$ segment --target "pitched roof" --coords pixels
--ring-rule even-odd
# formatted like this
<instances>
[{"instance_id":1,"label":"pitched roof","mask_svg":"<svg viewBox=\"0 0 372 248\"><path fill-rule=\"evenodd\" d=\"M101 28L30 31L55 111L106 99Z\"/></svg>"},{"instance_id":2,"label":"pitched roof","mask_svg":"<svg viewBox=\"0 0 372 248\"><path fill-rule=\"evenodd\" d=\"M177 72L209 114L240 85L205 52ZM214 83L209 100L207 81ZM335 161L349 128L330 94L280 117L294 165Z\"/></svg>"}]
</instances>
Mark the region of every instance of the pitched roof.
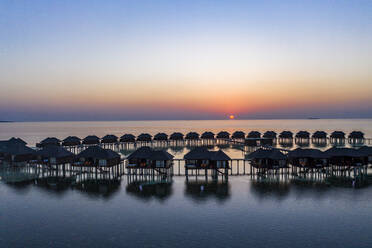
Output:
<instances>
[{"instance_id":1,"label":"pitched roof","mask_svg":"<svg viewBox=\"0 0 372 248\"><path fill-rule=\"evenodd\" d=\"M261 137L261 133L257 131L252 131L248 133L247 137L250 138L260 138Z\"/></svg>"},{"instance_id":2,"label":"pitched roof","mask_svg":"<svg viewBox=\"0 0 372 248\"><path fill-rule=\"evenodd\" d=\"M53 145L49 145L38 151L37 150L37 155L44 157L52 157L56 158L71 157L75 156L73 153L60 146Z\"/></svg>"},{"instance_id":3,"label":"pitched roof","mask_svg":"<svg viewBox=\"0 0 372 248\"><path fill-rule=\"evenodd\" d=\"M360 131L354 131L350 133L348 137L351 138L359 139L363 139L364 137L364 133Z\"/></svg>"},{"instance_id":4,"label":"pitched roof","mask_svg":"<svg viewBox=\"0 0 372 248\"><path fill-rule=\"evenodd\" d=\"M217 151L209 151L207 148L203 147L197 147L186 154L184 155L184 159L191 160L212 160L219 161L230 160L232 159L221 150Z\"/></svg>"},{"instance_id":5,"label":"pitched roof","mask_svg":"<svg viewBox=\"0 0 372 248\"><path fill-rule=\"evenodd\" d=\"M152 137L150 134L146 133L143 133L141 134L137 137L138 142L139 141L151 141Z\"/></svg>"},{"instance_id":6,"label":"pitched roof","mask_svg":"<svg viewBox=\"0 0 372 248\"><path fill-rule=\"evenodd\" d=\"M154 136L154 140L168 140L168 135L164 133L159 133Z\"/></svg>"},{"instance_id":7,"label":"pitched roof","mask_svg":"<svg viewBox=\"0 0 372 248\"><path fill-rule=\"evenodd\" d=\"M158 151L146 146L145 146L138 149L132 153L128 156L128 159L141 159L160 160L169 160L173 159L173 155L172 155L165 151L161 150Z\"/></svg>"},{"instance_id":8,"label":"pitched roof","mask_svg":"<svg viewBox=\"0 0 372 248\"><path fill-rule=\"evenodd\" d=\"M76 136L69 136L63 140L63 142L67 142L71 143L69 142L75 142L73 143L77 142L75 143L79 142L80 144L81 140L81 139Z\"/></svg>"},{"instance_id":9,"label":"pitched roof","mask_svg":"<svg viewBox=\"0 0 372 248\"><path fill-rule=\"evenodd\" d=\"M178 132L175 132L170 135L170 140L183 140L184 136L182 133Z\"/></svg>"},{"instance_id":10,"label":"pitched roof","mask_svg":"<svg viewBox=\"0 0 372 248\"><path fill-rule=\"evenodd\" d=\"M296 137L299 138L309 138L310 137L310 133L306 131L299 131L298 133L297 131Z\"/></svg>"},{"instance_id":11,"label":"pitched roof","mask_svg":"<svg viewBox=\"0 0 372 248\"><path fill-rule=\"evenodd\" d=\"M294 150L289 152L288 155L289 158L328 158L329 156L323 152L317 149L306 149L298 148Z\"/></svg>"},{"instance_id":12,"label":"pitched roof","mask_svg":"<svg viewBox=\"0 0 372 248\"><path fill-rule=\"evenodd\" d=\"M244 139L245 137L245 133L242 131L236 131L232 134L232 138L236 138L241 139L239 138Z\"/></svg>"},{"instance_id":13,"label":"pitched roof","mask_svg":"<svg viewBox=\"0 0 372 248\"><path fill-rule=\"evenodd\" d=\"M249 160L256 159L266 159L281 160L285 160L286 158L286 157L280 150L276 149L263 149L261 148L249 154L247 157Z\"/></svg>"},{"instance_id":14,"label":"pitched roof","mask_svg":"<svg viewBox=\"0 0 372 248\"><path fill-rule=\"evenodd\" d=\"M117 136L110 134L106 135L101 139L102 144L103 143L106 143L117 142L118 138Z\"/></svg>"},{"instance_id":15,"label":"pitched roof","mask_svg":"<svg viewBox=\"0 0 372 248\"><path fill-rule=\"evenodd\" d=\"M266 131L263 135L264 138L276 138L277 134L276 132L272 131Z\"/></svg>"},{"instance_id":16,"label":"pitched roof","mask_svg":"<svg viewBox=\"0 0 372 248\"><path fill-rule=\"evenodd\" d=\"M341 131L335 131L331 133L330 137L333 138L344 138L345 137L345 133Z\"/></svg>"},{"instance_id":17,"label":"pitched roof","mask_svg":"<svg viewBox=\"0 0 372 248\"><path fill-rule=\"evenodd\" d=\"M45 139L40 142L40 144L44 144L42 145L49 144L59 144L61 141L57 138L53 137L49 137Z\"/></svg>"},{"instance_id":18,"label":"pitched roof","mask_svg":"<svg viewBox=\"0 0 372 248\"><path fill-rule=\"evenodd\" d=\"M29 155L36 154L36 151L20 143L16 143L7 141L0 141L0 152L11 155Z\"/></svg>"},{"instance_id":19,"label":"pitched roof","mask_svg":"<svg viewBox=\"0 0 372 248\"><path fill-rule=\"evenodd\" d=\"M325 154L329 156L330 157L362 157L367 156L361 151L356 149L350 148L340 148L334 147L325 151Z\"/></svg>"},{"instance_id":20,"label":"pitched roof","mask_svg":"<svg viewBox=\"0 0 372 248\"><path fill-rule=\"evenodd\" d=\"M131 134L125 134L121 136L120 139L121 142L134 142L135 140L135 136Z\"/></svg>"},{"instance_id":21,"label":"pitched roof","mask_svg":"<svg viewBox=\"0 0 372 248\"><path fill-rule=\"evenodd\" d=\"M293 133L290 131L282 131L279 135L280 138L292 138L293 137Z\"/></svg>"},{"instance_id":22,"label":"pitched roof","mask_svg":"<svg viewBox=\"0 0 372 248\"><path fill-rule=\"evenodd\" d=\"M327 133L323 131L317 131L313 133L312 137L315 138L326 138L327 137Z\"/></svg>"},{"instance_id":23,"label":"pitched roof","mask_svg":"<svg viewBox=\"0 0 372 248\"><path fill-rule=\"evenodd\" d=\"M360 153L361 152L366 156L372 156L372 147L367 146L363 146L359 148Z\"/></svg>"},{"instance_id":24,"label":"pitched roof","mask_svg":"<svg viewBox=\"0 0 372 248\"><path fill-rule=\"evenodd\" d=\"M185 139L199 139L199 134L195 132L190 132L186 134Z\"/></svg>"},{"instance_id":25,"label":"pitched roof","mask_svg":"<svg viewBox=\"0 0 372 248\"><path fill-rule=\"evenodd\" d=\"M91 146L89 147L78 154L77 157L82 158L86 158L105 159L109 159L120 158L120 155L117 153L109 149L104 149L98 146Z\"/></svg>"},{"instance_id":26,"label":"pitched roof","mask_svg":"<svg viewBox=\"0 0 372 248\"><path fill-rule=\"evenodd\" d=\"M229 138L230 137L230 133L229 133L226 131L222 131L217 134L217 138Z\"/></svg>"},{"instance_id":27,"label":"pitched roof","mask_svg":"<svg viewBox=\"0 0 372 248\"><path fill-rule=\"evenodd\" d=\"M203 139L214 139L215 134L213 132L207 131L205 132L201 135L202 140Z\"/></svg>"}]
</instances>

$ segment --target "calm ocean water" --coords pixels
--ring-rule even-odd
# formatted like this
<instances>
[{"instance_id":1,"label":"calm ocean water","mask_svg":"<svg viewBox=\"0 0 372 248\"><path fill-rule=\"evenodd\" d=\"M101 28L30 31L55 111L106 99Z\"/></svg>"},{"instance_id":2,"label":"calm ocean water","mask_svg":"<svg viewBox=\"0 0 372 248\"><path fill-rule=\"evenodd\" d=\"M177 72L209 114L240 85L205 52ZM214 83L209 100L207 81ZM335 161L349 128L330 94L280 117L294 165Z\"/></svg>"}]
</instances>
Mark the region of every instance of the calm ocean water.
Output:
<instances>
[{"instance_id":1,"label":"calm ocean water","mask_svg":"<svg viewBox=\"0 0 372 248\"><path fill-rule=\"evenodd\" d=\"M128 178L124 176L118 183L111 186L101 185L93 189L85 187L80 188L32 181L20 184L8 184L0 181L0 247L284 247L372 247L371 225L372 221L372 187L357 189L329 186L321 184L299 185L287 180L274 183L260 183L248 176L240 176L230 177L228 183L213 183L202 178L197 183L193 180L186 182L185 177L173 177L173 182L169 184L154 184L142 192L134 190L128 182ZM138 134L144 132L154 134L161 131L169 134L175 131L187 132L192 131L202 132L208 130L215 132L226 130L230 132L237 130L249 131L254 130L262 131L303 130L314 131L319 129L327 131L342 130L347 133L353 130L360 130L366 133L366 137L372 137L372 120L265 120L243 121L163 121L141 122L73 122L19 123L0 123L0 139L5 139L15 136L23 138L32 146L45 137L54 136L62 139L70 135L82 137L91 134L102 136L109 133L120 135L127 133ZM200 185L204 185L204 191L200 190Z\"/></svg>"}]
</instances>

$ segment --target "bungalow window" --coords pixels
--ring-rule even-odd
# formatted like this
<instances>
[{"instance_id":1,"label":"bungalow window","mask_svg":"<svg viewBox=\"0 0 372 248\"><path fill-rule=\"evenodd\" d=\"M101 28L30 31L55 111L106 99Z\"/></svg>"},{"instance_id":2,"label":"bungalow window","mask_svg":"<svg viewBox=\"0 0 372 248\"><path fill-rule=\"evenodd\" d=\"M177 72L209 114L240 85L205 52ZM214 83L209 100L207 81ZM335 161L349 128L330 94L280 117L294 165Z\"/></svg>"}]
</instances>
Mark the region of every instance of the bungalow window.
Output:
<instances>
[{"instance_id":1,"label":"bungalow window","mask_svg":"<svg viewBox=\"0 0 372 248\"><path fill-rule=\"evenodd\" d=\"M103 159L99 160L99 166L106 166L107 165L107 161L105 160L101 160Z\"/></svg>"},{"instance_id":2,"label":"bungalow window","mask_svg":"<svg viewBox=\"0 0 372 248\"><path fill-rule=\"evenodd\" d=\"M156 163L156 167L164 167L164 161L158 161L157 159Z\"/></svg>"},{"instance_id":3,"label":"bungalow window","mask_svg":"<svg viewBox=\"0 0 372 248\"><path fill-rule=\"evenodd\" d=\"M226 166L226 161L217 161L217 168L225 168Z\"/></svg>"},{"instance_id":4,"label":"bungalow window","mask_svg":"<svg viewBox=\"0 0 372 248\"><path fill-rule=\"evenodd\" d=\"M52 164L56 164L56 158L52 157L51 159L50 157L50 163Z\"/></svg>"}]
</instances>

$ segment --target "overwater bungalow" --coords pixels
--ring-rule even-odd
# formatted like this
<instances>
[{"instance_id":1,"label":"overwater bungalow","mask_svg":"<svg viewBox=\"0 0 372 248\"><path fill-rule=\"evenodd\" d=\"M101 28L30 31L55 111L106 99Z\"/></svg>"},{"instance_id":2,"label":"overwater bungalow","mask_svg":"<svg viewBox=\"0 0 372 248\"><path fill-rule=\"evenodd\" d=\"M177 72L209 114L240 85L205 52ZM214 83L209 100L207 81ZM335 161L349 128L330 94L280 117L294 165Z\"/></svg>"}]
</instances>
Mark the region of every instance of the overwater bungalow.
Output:
<instances>
[{"instance_id":1,"label":"overwater bungalow","mask_svg":"<svg viewBox=\"0 0 372 248\"><path fill-rule=\"evenodd\" d=\"M120 137L120 142L125 143L134 143L136 141L136 137L134 135L130 134L125 134Z\"/></svg>"},{"instance_id":2,"label":"overwater bungalow","mask_svg":"<svg viewBox=\"0 0 372 248\"><path fill-rule=\"evenodd\" d=\"M186 134L185 139L187 141L187 145L191 146L198 145L199 143L199 134L196 132L190 132Z\"/></svg>"},{"instance_id":3,"label":"overwater bungalow","mask_svg":"<svg viewBox=\"0 0 372 248\"><path fill-rule=\"evenodd\" d=\"M20 138L13 137L11 138L6 142L11 143L23 145L27 145L27 142Z\"/></svg>"},{"instance_id":4,"label":"overwater bungalow","mask_svg":"<svg viewBox=\"0 0 372 248\"><path fill-rule=\"evenodd\" d=\"M96 145L100 144L100 138L98 136L92 135L88 135L90 136L85 137L82 142L83 145L86 146Z\"/></svg>"},{"instance_id":5,"label":"overwater bungalow","mask_svg":"<svg viewBox=\"0 0 372 248\"><path fill-rule=\"evenodd\" d=\"M203 145L213 145L215 141L215 134L213 132L207 131L205 132L201 135L201 140L202 138Z\"/></svg>"},{"instance_id":6,"label":"overwater bungalow","mask_svg":"<svg viewBox=\"0 0 372 248\"><path fill-rule=\"evenodd\" d=\"M275 144L277 140L277 133L273 131L266 131L263 135L262 137L266 139L270 139L273 141L268 143L270 143Z\"/></svg>"},{"instance_id":7,"label":"overwater bungalow","mask_svg":"<svg viewBox=\"0 0 372 248\"><path fill-rule=\"evenodd\" d=\"M36 153L36 151L30 148L23 143L15 140L8 140L4 141L0 141L0 165L5 166L19 166L26 165L26 163L30 161L35 159Z\"/></svg>"},{"instance_id":8,"label":"overwater bungalow","mask_svg":"<svg viewBox=\"0 0 372 248\"><path fill-rule=\"evenodd\" d=\"M282 146L289 147L293 145L293 133L290 131L283 131L279 134L279 138L278 140L280 145Z\"/></svg>"},{"instance_id":9,"label":"overwater bungalow","mask_svg":"<svg viewBox=\"0 0 372 248\"><path fill-rule=\"evenodd\" d=\"M306 131L300 131L296 133L295 138L295 143L301 146L308 146L310 143L310 133Z\"/></svg>"},{"instance_id":10,"label":"overwater bungalow","mask_svg":"<svg viewBox=\"0 0 372 248\"><path fill-rule=\"evenodd\" d=\"M38 163L40 163L46 165L58 165L63 164L72 163L75 157L73 153L62 147L60 146L51 145L44 147L36 153L38 158Z\"/></svg>"},{"instance_id":11,"label":"overwater bungalow","mask_svg":"<svg viewBox=\"0 0 372 248\"><path fill-rule=\"evenodd\" d=\"M162 146L166 146L168 143L168 135L165 133L159 133L154 136L154 141L156 141L158 145L160 144Z\"/></svg>"},{"instance_id":12,"label":"overwater bungalow","mask_svg":"<svg viewBox=\"0 0 372 248\"><path fill-rule=\"evenodd\" d=\"M232 134L231 138L233 139L240 140L244 140L245 138L245 133L242 131L236 131Z\"/></svg>"},{"instance_id":13,"label":"overwater bungalow","mask_svg":"<svg viewBox=\"0 0 372 248\"><path fill-rule=\"evenodd\" d=\"M317 131L313 133L311 137L312 143L316 145L317 146L325 146L327 143L327 133L323 131Z\"/></svg>"},{"instance_id":14,"label":"overwater bungalow","mask_svg":"<svg viewBox=\"0 0 372 248\"><path fill-rule=\"evenodd\" d=\"M335 131L331 133L330 138L330 143L332 144L336 144L341 145L345 144L345 133L341 131Z\"/></svg>"},{"instance_id":15,"label":"overwater bungalow","mask_svg":"<svg viewBox=\"0 0 372 248\"><path fill-rule=\"evenodd\" d=\"M372 163L372 147L367 146L363 146L359 148L359 151L363 153L367 158L368 156L368 162L371 163Z\"/></svg>"},{"instance_id":16,"label":"overwater bungalow","mask_svg":"<svg viewBox=\"0 0 372 248\"><path fill-rule=\"evenodd\" d=\"M81 143L81 139L75 136L69 136L62 141L62 146L67 147L75 146L79 146Z\"/></svg>"},{"instance_id":17,"label":"overwater bungalow","mask_svg":"<svg viewBox=\"0 0 372 248\"><path fill-rule=\"evenodd\" d=\"M116 146L117 148L118 142L118 137L114 135L110 134L111 135L106 135L101 139L101 143L104 148L108 148L112 149Z\"/></svg>"},{"instance_id":18,"label":"overwater bungalow","mask_svg":"<svg viewBox=\"0 0 372 248\"><path fill-rule=\"evenodd\" d=\"M323 152L317 149L306 149L298 148L294 150L289 152L288 151L287 157L288 155L289 162L292 166L301 168L312 169L320 169L324 167L328 166L328 155L327 155Z\"/></svg>"},{"instance_id":19,"label":"overwater bungalow","mask_svg":"<svg viewBox=\"0 0 372 248\"><path fill-rule=\"evenodd\" d=\"M364 144L364 133L360 131L355 131L351 132L348 136L348 140L349 144L355 145L359 145Z\"/></svg>"},{"instance_id":20,"label":"overwater bungalow","mask_svg":"<svg viewBox=\"0 0 372 248\"><path fill-rule=\"evenodd\" d=\"M229 133L226 131L222 131L218 133L216 137L218 139L229 139L230 137L230 133Z\"/></svg>"},{"instance_id":21,"label":"overwater bungalow","mask_svg":"<svg viewBox=\"0 0 372 248\"><path fill-rule=\"evenodd\" d=\"M50 145L60 145L61 143L61 141L57 138L53 137L49 137L43 140L39 143L36 144L36 147L40 148Z\"/></svg>"},{"instance_id":22,"label":"overwater bungalow","mask_svg":"<svg viewBox=\"0 0 372 248\"><path fill-rule=\"evenodd\" d=\"M184 140L184 135L182 133L178 132L175 132L170 135L169 140L170 140L172 145L175 146L179 146L177 145L183 144Z\"/></svg>"},{"instance_id":23,"label":"overwater bungalow","mask_svg":"<svg viewBox=\"0 0 372 248\"><path fill-rule=\"evenodd\" d=\"M247 160L251 161L251 166L257 169L259 174L260 173L264 173L269 170L278 170L284 168L288 168L287 159L287 158L280 150L276 149L263 149L261 148L251 153L247 156Z\"/></svg>"},{"instance_id":24,"label":"overwater bungalow","mask_svg":"<svg viewBox=\"0 0 372 248\"><path fill-rule=\"evenodd\" d=\"M60 168L58 167L61 166L62 172L64 177L66 174L66 165L68 170L69 169L75 158L75 154L60 146L51 145L44 147L43 147L41 150L37 151L37 164L40 164L54 170L50 172L52 172L56 176L58 176Z\"/></svg>"},{"instance_id":25,"label":"overwater bungalow","mask_svg":"<svg viewBox=\"0 0 372 248\"><path fill-rule=\"evenodd\" d=\"M187 177L189 174L188 170L205 170L205 176L207 177L208 173L208 169L212 171L212 177L217 179L218 173L222 174L227 178L229 167L229 162L232 159L221 150L215 151L210 151L204 147L197 147L184 155L185 163L185 172ZM219 170L224 170L223 172Z\"/></svg>"},{"instance_id":26,"label":"overwater bungalow","mask_svg":"<svg viewBox=\"0 0 372 248\"><path fill-rule=\"evenodd\" d=\"M143 173L153 175L156 173L166 175L171 174L172 170L173 161L173 157L174 156L163 150L155 150L149 147L144 146L138 149L127 157L128 162L126 166L129 171L129 175L134 173L137 174ZM151 171L143 171L143 169L148 169Z\"/></svg>"},{"instance_id":27,"label":"overwater bungalow","mask_svg":"<svg viewBox=\"0 0 372 248\"><path fill-rule=\"evenodd\" d=\"M147 145L147 144L152 142L152 135L151 135L147 133L143 133L137 136L137 143L139 143L141 145Z\"/></svg>"},{"instance_id":28,"label":"overwater bungalow","mask_svg":"<svg viewBox=\"0 0 372 248\"><path fill-rule=\"evenodd\" d=\"M257 131L252 131L248 133L247 138L255 138L253 139L261 138L261 133Z\"/></svg>"},{"instance_id":29,"label":"overwater bungalow","mask_svg":"<svg viewBox=\"0 0 372 248\"><path fill-rule=\"evenodd\" d=\"M91 146L81 152L77 155L78 161L79 162L74 163L74 166L91 167L110 167L115 166L120 164L121 160L121 158L119 154L112 150L102 148L96 145L97 146Z\"/></svg>"}]
</instances>

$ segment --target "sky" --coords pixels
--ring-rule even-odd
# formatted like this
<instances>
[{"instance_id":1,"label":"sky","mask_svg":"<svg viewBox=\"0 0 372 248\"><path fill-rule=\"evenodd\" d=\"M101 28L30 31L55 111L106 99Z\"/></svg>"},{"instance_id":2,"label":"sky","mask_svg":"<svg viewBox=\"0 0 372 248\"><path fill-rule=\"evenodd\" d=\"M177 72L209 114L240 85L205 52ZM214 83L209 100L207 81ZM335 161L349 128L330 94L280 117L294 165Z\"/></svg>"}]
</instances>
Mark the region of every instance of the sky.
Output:
<instances>
[{"instance_id":1,"label":"sky","mask_svg":"<svg viewBox=\"0 0 372 248\"><path fill-rule=\"evenodd\" d=\"M226 119L233 113L237 119L300 118L314 117L327 118L372 118L372 1L326 1L241 1L229 0L197 1L155 0L114 1L74 0L56 1L0 0L0 120L29 121L87 120Z\"/></svg>"}]
</instances>

